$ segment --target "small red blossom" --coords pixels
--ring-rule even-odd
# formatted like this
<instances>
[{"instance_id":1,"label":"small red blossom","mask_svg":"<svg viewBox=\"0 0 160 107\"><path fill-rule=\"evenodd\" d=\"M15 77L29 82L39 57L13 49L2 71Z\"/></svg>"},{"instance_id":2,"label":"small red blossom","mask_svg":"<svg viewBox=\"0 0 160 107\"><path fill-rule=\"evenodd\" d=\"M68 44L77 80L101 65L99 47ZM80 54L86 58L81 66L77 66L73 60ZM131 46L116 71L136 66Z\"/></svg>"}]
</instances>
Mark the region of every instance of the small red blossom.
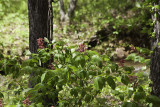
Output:
<instances>
[{"instance_id":1,"label":"small red blossom","mask_svg":"<svg viewBox=\"0 0 160 107\"><path fill-rule=\"evenodd\" d=\"M55 68L51 63L48 67L53 70L55 70Z\"/></svg>"},{"instance_id":2,"label":"small red blossom","mask_svg":"<svg viewBox=\"0 0 160 107\"><path fill-rule=\"evenodd\" d=\"M41 49L45 48L44 41L44 39L43 38L39 38L38 40L37 38L37 44L40 49Z\"/></svg>"},{"instance_id":3,"label":"small red blossom","mask_svg":"<svg viewBox=\"0 0 160 107\"><path fill-rule=\"evenodd\" d=\"M23 105L24 104L27 106L31 105L31 100L30 102L29 98L27 98L23 101Z\"/></svg>"},{"instance_id":4,"label":"small red blossom","mask_svg":"<svg viewBox=\"0 0 160 107\"><path fill-rule=\"evenodd\" d=\"M3 99L0 99L0 107L4 107L3 103Z\"/></svg>"},{"instance_id":5,"label":"small red blossom","mask_svg":"<svg viewBox=\"0 0 160 107\"><path fill-rule=\"evenodd\" d=\"M125 63L125 61L126 60L122 59L118 62L123 63Z\"/></svg>"},{"instance_id":6,"label":"small red blossom","mask_svg":"<svg viewBox=\"0 0 160 107\"><path fill-rule=\"evenodd\" d=\"M129 76L129 79L130 83L136 82L137 78L137 76Z\"/></svg>"},{"instance_id":7,"label":"small red blossom","mask_svg":"<svg viewBox=\"0 0 160 107\"><path fill-rule=\"evenodd\" d=\"M30 98L31 96L32 95L28 95L27 98Z\"/></svg>"},{"instance_id":8,"label":"small red blossom","mask_svg":"<svg viewBox=\"0 0 160 107\"><path fill-rule=\"evenodd\" d=\"M40 49L46 48L43 46L39 46Z\"/></svg>"},{"instance_id":9,"label":"small red blossom","mask_svg":"<svg viewBox=\"0 0 160 107\"><path fill-rule=\"evenodd\" d=\"M3 104L0 104L0 107L3 107Z\"/></svg>"},{"instance_id":10,"label":"small red blossom","mask_svg":"<svg viewBox=\"0 0 160 107\"><path fill-rule=\"evenodd\" d=\"M79 47L79 52L84 52L85 50L86 49L84 44L80 44Z\"/></svg>"},{"instance_id":11,"label":"small red blossom","mask_svg":"<svg viewBox=\"0 0 160 107\"><path fill-rule=\"evenodd\" d=\"M122 58L119 62L119 66L122 66L123 67L125 62L124 58L123 60Z\"/></svg>"}]
</instances>

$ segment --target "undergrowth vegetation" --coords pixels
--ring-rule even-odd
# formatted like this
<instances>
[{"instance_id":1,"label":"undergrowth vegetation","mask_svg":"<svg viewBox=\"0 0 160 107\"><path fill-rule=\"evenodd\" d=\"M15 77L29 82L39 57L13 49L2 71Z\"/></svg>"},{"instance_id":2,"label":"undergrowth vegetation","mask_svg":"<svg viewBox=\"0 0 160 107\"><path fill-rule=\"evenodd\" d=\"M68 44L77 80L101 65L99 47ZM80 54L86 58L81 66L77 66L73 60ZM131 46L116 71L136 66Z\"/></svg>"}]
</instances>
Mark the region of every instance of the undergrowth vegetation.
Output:
<instances>
[{"instance_id":1,"label":"undergrowth vegetation","mask_svg":"<svg viewBox=\"0 0 160 107\"><path fill-rule=\"evenodd\" d=\"M18 57L10 58L5 57L1 53L1 58L2 58L0 63L2 72L4 70L6 75L11 74L13 78L17 82L11 81L8 85L8 91L3 90L1 93L1 97L5 100L10 99L10 103L15 104L21 105L25 98L33 101L32 106L39 106L43 104L50 106L56 106L54 101L57 95L59 100L58 102L60 107L71 106L77 106L75 105L84 106L115 106L120 104L124 107L128 105L137 106L146 106L153 103L156 103L154 96L149 95L150 89L148 86L148 76L144 72L136 73L133 72L134 68L132 67L128 67L123 65L124 62L122 61L118 64L112 62L109 56L99 54L95 51L85 50L85 45L82 44L78 47L74 47L66 46L63 41L53 41L51 45L50 43L47 48L39 49L37 54L31 54L32 58L22 62ZM32 88L26 88L27 83L25 77L30 74L34 71L34 75L30 80L33 84L37 84ZM140 57L139 56L137 61L149 62ZM127 59L134 59L135 57L134 55L130 55ZM53 62L51 63L46 63L52 58ZM46 104L45 97L50 103ZM10 91L13 87L12 93L8 92L9 89ZM14 97L8 98L10 95L14 95ZM53 49L51 48L53 44ZM6 95L7 92L9 96Z\"/></svg>"}]
</instances>

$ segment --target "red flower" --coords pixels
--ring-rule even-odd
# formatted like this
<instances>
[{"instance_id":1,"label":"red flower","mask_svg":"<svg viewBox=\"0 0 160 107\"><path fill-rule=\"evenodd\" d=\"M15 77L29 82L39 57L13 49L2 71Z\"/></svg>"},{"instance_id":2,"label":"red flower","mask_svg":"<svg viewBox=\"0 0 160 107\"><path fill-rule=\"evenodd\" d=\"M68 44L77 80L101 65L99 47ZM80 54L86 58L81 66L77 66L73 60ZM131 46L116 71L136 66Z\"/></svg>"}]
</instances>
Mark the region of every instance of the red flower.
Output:
<instances>
[{"instance_id":1,"label":"red flower","mask_svg":"<svg viewBox=\"0 0 160 107\"><path fill-rule=\"evenodd\" d=\"M46 48L43 46L39 46L40 49Z\"/></svg>"},{"instance_id":2,"label":"red flower","mask_svg":"<svg viewBox=\"0 0 160 107\"><path fill-rule=\"evenodd\" d=\"M44 41L44 39L43 38L39 38L38 40L37 38L37 44L41 50L42 49L45 48Z\"/></svg>"},{"instance_id":3,"label":"red flower","mask_svg":"<svg viewBox=\"0 0 160 107\"><path fill-rule=\"evenodd\" d=\"M53 70L55 70L55 68L51 63L48 67Z\"/></svg>"},{"instance_id":4,"label":"red flower","mask_svg":"<svg viewBox=\"0 0 160 107\"><path fill-rule=\"evenodd\" d=\"M3 107L3 104L0 104L0 107Z\"/></svg>"},{"instance_id":5,"label":"red flower","mask_svg":"<svg viewBox=\"0 0 160 107\"><path fill-rule=\"evenodd\" d=\"M85 50L85 45L84 44L80 44L79 47L79 52L84 52Z\"/></svg>"},{"instance_id":6,"label":"red flower","mask_svg":"<svg viewBox=\"0 0 160 107\"><path fill-rule=\"evenodd\" d=\"M119 62L119 66L122 66L123 67L125 62L124 58L123 60L122 58Z\"/></svg>"},{"instance_id":7,"label":"red flower","mask_svg":"<svg viewBox=\"0 0 160 107\"><path fill-rule=\"evenodd\" d=\"M137 76L129 76L129 79L130 83L136 82L137 78Z\"/></svg>"},{"instance_id":8,"label":"red flower","mask_svg":"<svg viewBox=\"0 0 160 107\"><path fill-rule=\"evenodd\" d=\"M24 104L28 106L31 105L31 100L30 102L29 98L27 98L23 101L23 105Z\"/></svg>"},{"instance_id":9,"label":"red flower","mask_svg":"<svg viewBox=\"0 0 160 107\"><path fill-rule=\"evenodd\" d=\"M4 107L3 103L3 99L0 99L0 107Z\"/></svg>"}]
</instances>

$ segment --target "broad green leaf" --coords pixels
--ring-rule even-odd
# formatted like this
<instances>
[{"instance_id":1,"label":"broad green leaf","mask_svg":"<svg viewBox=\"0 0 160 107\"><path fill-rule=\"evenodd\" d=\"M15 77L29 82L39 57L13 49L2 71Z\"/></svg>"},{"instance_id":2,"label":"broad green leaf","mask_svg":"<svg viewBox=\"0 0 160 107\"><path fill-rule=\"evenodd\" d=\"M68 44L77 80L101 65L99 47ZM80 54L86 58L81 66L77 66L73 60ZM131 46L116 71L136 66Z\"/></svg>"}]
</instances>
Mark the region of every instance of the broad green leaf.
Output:
<instances>
[{"instance_id":1,"label":"broad green leaf","mask_svg":"<svg viewBox=\"0 0 160 107\"><path fill-rule=\"evenodd\" d=\"M87 74L86 71L83 70L79 72L78 71L78 75L81 79L86 78Z\"/></svg>"},{"instance_id":2,"label":"broad green leaf","mask_svg":"<svg viewBox=\"0 0 160 107\"><path fill-rule=\"evenodd\" d=\"M160 98L156 97L158 96L148 95L146 99L147 102L150 103L156 104L160 104Z\"/></svg>"},{"instance_id":3,"label":"broad green leaf","mask_svg":"<svg viewBox=\"0 0 160 107\"><path fill-rule=\"evenodd\" d=\"M105 84L104 78L99 76L95 78L94 81L94 85L96 90L99 90L103 88Z\"/></svg>"},{"instance_id":4,"label":"broad green leaf","mask_svg":"<svg viewBox=\"0 0 160 107\"><path fill-rule=\"evenodd\" d=\"M81 79L80 81L80 86L83 87L84 85L84 83Z\"/></svg>"},{"instance_id":5,"label":"broad green leaf","mask_svg":"<svg viewBox=\"0 0 160 107\"><path fill-rule=\"evenodd\" d=\"M35 103L30 103L32 104L28 106L30 107L36 107L36 104Z\"/></svg>"},{"instance_id":6,"label":"broad green leaf","mask_svg":"<svg viewBox=\"0 0 160 107\"><path fill-rule=\"evenodd\" d=\"M138 8L142 7L141 6L139 2L136 2L136 7Z\"/></svg>"},{"instance_id":7,"label":"broad green leaf","mask_svg":"<svg viewBox=\"0 0 160 107\"><path fill-rule=\"evenodd\" d=\"M36 104L37 107L43 107L43 104L41 103Z\"/></svg>"},{"instance_id":8,"label":"broad green leaf","mask_svg":"<svg viewBox=\"0 0 160 107\"><path fill-rule=\"evenodd\" d=\"M145 99L145 92L136 92L134 96L134 100L137 101L142 100L140 99Z\"/></svg>"},{"instance_id":9,"label":"broad green leaf","mask_svg":"<svg viewBox=\"0 0 160 107\"><path fill-rule=\"evenodd\" d=\"M116 72L118 69L118 65L116 64L112 64L110 67L112 72Z\"/></svg>"},{"instance_id":10,"label":"broad green leaf","mask_svg":"<svg viewBox=\"0 0 160 107\"><path fill-rule=\"evenodd\" d=\"M85 102L88 103L90 102L92 97L90 96L92 95L86 95L85 98Z\"/></svg>"},{"instance_id":11,"label":"broad green leaf","mask_svg":"<svg viewBox=\"0 0 160 107\"><path fill-rule=\"evenodd\" d=\"M129 67L125 66L123 67L124 71L128 71L130 74L135 68L133 66Z\"/></svg>"},{"instance_id":12,"label":"broad green leaf","mask_svg":"<svg viewBox=\"0 0 160 107\"><path fill-rule=\"evenodd\" d=\"M83 66L84 68L86 61L85 63L85 58L83 57L81 57L80 63L83 69Z\"/></svg>"},{"instance_id":13,"label":"broad green leaf","mask_svg":"<svg viewBox=\"0 0 160 107\"><path fill-rule=\"evenodd\" d=\"M72 58L75 58L80 55L79 54L78 52L73 52L72 54Z\"/></svg>"},{"instance_id":14,"label":"broad green leaf","mask_svg":"<svg viewBox=\"0 0 160 107\"><path fill-rule=\"evenodd\" d=\"M44 37L44 42L49 43L49 42L48 38Z\"/></svg>"},{"instance_id":15,"label":"broad green leaf","mask_svg":"<svg viewBox=\"0 0 160 107\"><path fill-rule=\"evenodd\" d=\"M157 9L159 9L159 5L157 5L153 6Z\"/></svg>"},{"instance_id":16,"label":"broad green leaf","mask_svg":"<svg viewBox=\"0 0 160 107\"><path fill-rule=\"evenodd\" d=\"M86 91L84 90L81 91L81 95L82 99L86 94Z\"/></svg>"},{"instance_id":17,"label":"broad green leaf","mask_svg":"<svg viewBox=\"0 0 160 107\"><path fill-rule=\"evenodd\" d=\"M92 63L98 66L100 68L102 68L103 64L102 65L101 57L98 55L94 55L91 57L91 61L94 62Z\"/></svg>"},{"instance_id":18,"label":"broad green leaf","mask_svg":"<svg viewBox=\"0 0 160 107\"><path fill-rule=\"evenodd\" d=\"M41 84L43 82L45 78L46 72L43 74L42 73L41 80Z\"/></svg>"},{"instance_id":19,"label":"broad green leaf","mask_svg":"<svg viewBox=\"0 0 160 107\"><path fill-rule=\"evenodd\" d=\"M90 58L89 57L85 55L84 57L86 61Z\"/></svg>"},{"instance_id":20,"label":"broad green leaf","mask_svg":"<svg viewBox=\"0 0 160 107\"><path fill-rule=\"evenodd\" d=\"M106 69L106 75L109 75L110 73L110 68L108 66Z\"/></svg>"},{"instance_id":21,"label":"broad green leaf","mask_svg":"<svg viewBox=\"0 0 160 107\"><path fill-rule=\"evenodd\" d=\"M128 99L131 98L134 92L135 91L129 90L128 91L128 96L127 97Z\"/></svg>"},{"instance_id":22,"label":"broad green leaf","mask_svg":"<svg viewBox=\"0 0 160 107\"><path fill-rule=\"evenodd\" d=\"M128 55L126 59L127 60L134 60L137 55L136 53L131 53L133 54Z\"/></svg>"},{"instance_id":23,"label":"broad green leaf","mask_svg":"<svg viewBox=\"0 0 160 107\"><path fill-rule=\"evenodd\" d=\"M144 92L144 90L142 86L139 86L138 88L138 92Z\"/></svg>"},{"instance_id":24,"label":"broad green leaf","mask_svg":"<svg viewBox=\"0 0 160 107\"><path fill-rule=\"evenodd\" d=\"M116 87L115 80L114 82L113 77L109 76L107 79L107 82L112 89L114 90Z\"/></svg>"},{"instance_id":25,"label":"broad green leaf","mask_svg":"<svg viewBox=\"0 0 160 107\"><path fill-rule=\"evenodd\" d=\"M61 54L55 54L54 57L62 61L63 59L64 61L64 56Z\"/></svg>"},{"instance_id":26,"label":"broad green leaf","mask_svg":"<svg viewBox=\"0 0 160 107\"><path fill-rule=\"evenodd\" d=\"M98 77L96 77L94 81L94 86L96 90L100 90L99 89Z\"/></svg>"},{"instance_id":27,"label":"broad green leaf","mask_svg":"<svg viewBox=\"0 0 160 107\"><path fill-rule=\"evenodd\" d=\"M116 96L122 94L117 90L113 90L112 93Z\"/></svg>"},{"instance_id":28,"label":"broad green leaf","mask_svg":"<svg viewBox=\"0 0 160 107\"><path fill-rule=\"evenodd\" d=\"M98 67L102 69L103 65L102 61L99 61L98 63Z\"/></svg>"},{"instance_id":29,"label":"broad green leaf","mask_svg":"<svg viewBox=\"0 0 160 107\"><path fill-rule=\"evenodd\" d=\"M92 61L99 62L101 59L98 55L94 55L91 57Z\"/></svg>"},{"instance_id":30,"label":"broad green leaf","mask_svg":"<svg viewBox=\"0 0 160 107\"><path fill-rule=\"evenodd\" d=\"M23 105L19 103L15 106L18 107L23 107Z\"/></svg>"},{"instance_id":31,"label":"broad green leaf","mask_svg":"<svg viewBox=\"0 0 160 107\"><path fill-rule=\"evenodd\" d=\"M42 83L38 83L38 84L34 86L34 89L38 90L44 87L44 86Z\"/></svg>"},{"instance_id":32,"label":"broad green leaf","mask_svg":"<svg viewBox=\"0 0 160 107\"><path fill-rule=\"evenodd\" d=\"M22 64L22 67L28 66L32 60L33 59L27 59L29 60L25 60Z\"/></svg>"},{"instance_id":33,"label":"broad green leaf","mask_svg":"<svg viewBox=\"0 0 160 107\"><path fill-rule=\"evenodd\" d=\"M84 67L86 62L85 63L85 58L82 56L78 56L75 58L75 62L74 63L76 66L81 65L83 67Z\"/></svg>"},{"instance_id":34,"label":"broad green leaf","mask_svg":"<svg viewBox=\"0 0 160 107\"><path fill-rule=\"evenodd\" d=\"M0 59L4 58L3 54L1 52L0 55Z\"/></svg>"},{"instance_id":35,"label":"broad green leaf","mask_svg":"<svg viewBox=\"0 0 160 107\"><path fill-rule=\"evenodd\" d=\"M99 55L98 52L89 50L87 53L89 56Z\"/></svg>"},{"instance_id":36,"label":"broad green leaf","mask_svg":"<svg viewBox=\"0 0 160 107\"><path fill-rule=\"evenodd\" d=\"M57 40L52 40L51 44L52 42L52 44L57 42L55 41Z\"/></svg>"},{"instance_id":37,"label":"broad green leaf","mask_svg":"<svg viewBox=\"0 0 160 107\"><path fill-rule=\"evenodd\" d=\"M26 72L24 73L29 73L33 72L33 67L29 66L26 66L22 68L21 71Z\"/></svg>"},{"instance_id":38,"label":"broad green leaf","mask_svg":"<svg viewBox=\"0 0 160 107\"><path fill-rule=\"evenodd\" d=\"M58 41L57 44L61 46L64 46L65 44L65 42L63 41Z\"/></svg>"},{"instance_id":39,"label":"broad green leaf","mask_svg":"<svg viewBox=\"0 0 160 107\"><path fill-rule=\"evenodd\" d=\"M25 52L26 56L31 56L31 52L28 50Z\"/></svg>"},{"instance_id":40,"label":"broad green leaf","mask_svg":"<svg viewBox=\"0 0 160 107\"><path fill-rule=\"evenodd\" d=\"M124 96L125 98L124 94L120 94L119 97L121 101L124 101Z\"/></svg>"},{"instance_id":41,"label":"broad green leaf","mask_svg":"<svg viewBox=\"0 0 160 107\"><path fill-rule=\"evenodd\" d=\"M4 96L0 91L0 98L3 98Z\"/></svg>"},{"instance_id":42,"label":"broad green leaf","mask_svg":"<svg viewBox=\"0 0 160 107\"><path fill-rule=\"evenodd\" d=\"M138 105L134 103L130 102L123 102L122 107L138 107Z\"/></svg>"},{"instance_id":43,"label":"broad green leaf","mask_svg":"<svg viewBox=\"0 0 160 107\"><path fill-rule=\"evenodd\" d=\"M123 75L121 79L121 82L126 85L130 84L129 83L129 79L127 75Z\"/></svg>"},{"instance_id":44,"label":"broad green leaf","mask_svg":"<svg viewBox=\"0 0 160 107\"><path fill-rule=\"evenodd\" d=\"M71 89L70 94L73 95L75 96L73 97L77 97L78 95L78 91L75 89Z\"/></svg>"}]
</instances>

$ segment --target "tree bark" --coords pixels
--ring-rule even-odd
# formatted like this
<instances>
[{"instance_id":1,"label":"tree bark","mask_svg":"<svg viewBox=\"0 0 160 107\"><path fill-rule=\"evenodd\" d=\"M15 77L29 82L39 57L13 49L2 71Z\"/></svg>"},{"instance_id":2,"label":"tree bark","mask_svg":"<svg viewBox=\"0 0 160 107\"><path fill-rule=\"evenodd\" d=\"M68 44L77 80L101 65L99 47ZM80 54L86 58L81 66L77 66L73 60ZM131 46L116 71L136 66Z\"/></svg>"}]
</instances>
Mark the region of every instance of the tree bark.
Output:
<instances>
[{"instance_id":1,"label":"tree bark","mask_svg":"<svg viewBox=\"0 0 160 107\"><path fill-rule=\"evenodd\" d=\"M160 41L160 17L159 10L155 9L154 14L156 13L157 14L156 18L155 15L152 15L152 18L155 23L154 28L155 36L156 37L152 38L152 48L153 52L151 58L150 73L150 78L153 83L152 86L152 90L151 94L159 97L160 99L160 46L158 44ZM158 1L158 2L153 5L159 5L160 7L160 1Z\"/></svg>"},{"instance_id":2,"label":"tree bark","mask_svg":"<svg viewBox=\"0 0 160 107\"><path fill-rule=\"evenodd\" d=\"M36 53L38 48L37 41L38 38L44 38L44 37L48 38L49 41L51 41L52 37L50 37L50 29L48 29L48 23L49 17L48 13L49 7L48 0L28 0L28 6L29 14L28 12L29 18L29 49L31 53Z\"/></svg>"},{"instance_id":3,"label":"tree bark","mask_svg":"<svg viewBox=\"0 0 160 107\"><path fill-rule=\"evenodd\" d=\"M64 4L63 0L59 0L58 4L59 2L59 7L60 11L59 9L60 13L60 19L61 21L65 21L65 13Z\"/></svg>"},{"instance_id":4,"label":"tree bark","mask_svg":"<svg viewBox=\"0 0 160 107\"><path fill-rule=\"evenodd\" d=\"M63 0L59 0L59 5L60 13L61 19L60 17L61 21L69 22L68 21L70 22L71 19L74 15L75 7L76 9L77 0L70 0L69 7L66 13L65 11L64 4Z\"/></svg>"},{"instance_id":5,"label":"tree bark","mask_svg":"<svg viewBox=\"0 0 160 107\"><path fill-rule=\"evenodd\" d=\"M74 12L76 7L77 0L70 0L70 2L68 10L66 16L66 20L68 20L74 16Z\"/></svg>"},{"instance_id":6,"label":"tree bark","mask_svg":"<svg viewBox=\"0 0 160 107\"><path fill-rule=\"evenodd\" d=\"M37 39L46 37L49 41L52 41L53 35L53 17L52 4L52 0L28 0L28 4L29 26L29 49L31 53L37 53L38 46L37 41ZM55 98L53 102L52 98L49 98L48 95L43 96L43 101L44 99L43 105L48 105L50 103L57 105L58 99L58 93L57 93ZM33 88L35 85L35 83L34 85L30 79L29 82L29 88ZM34 77L34 70L31 75L30 73L30 78ZM51 63L51 59L47 64ZM54 85L53 87L56 89L56 88ZM42 67L44 67L43 65Z\"/></svg>"}]
</instances>

